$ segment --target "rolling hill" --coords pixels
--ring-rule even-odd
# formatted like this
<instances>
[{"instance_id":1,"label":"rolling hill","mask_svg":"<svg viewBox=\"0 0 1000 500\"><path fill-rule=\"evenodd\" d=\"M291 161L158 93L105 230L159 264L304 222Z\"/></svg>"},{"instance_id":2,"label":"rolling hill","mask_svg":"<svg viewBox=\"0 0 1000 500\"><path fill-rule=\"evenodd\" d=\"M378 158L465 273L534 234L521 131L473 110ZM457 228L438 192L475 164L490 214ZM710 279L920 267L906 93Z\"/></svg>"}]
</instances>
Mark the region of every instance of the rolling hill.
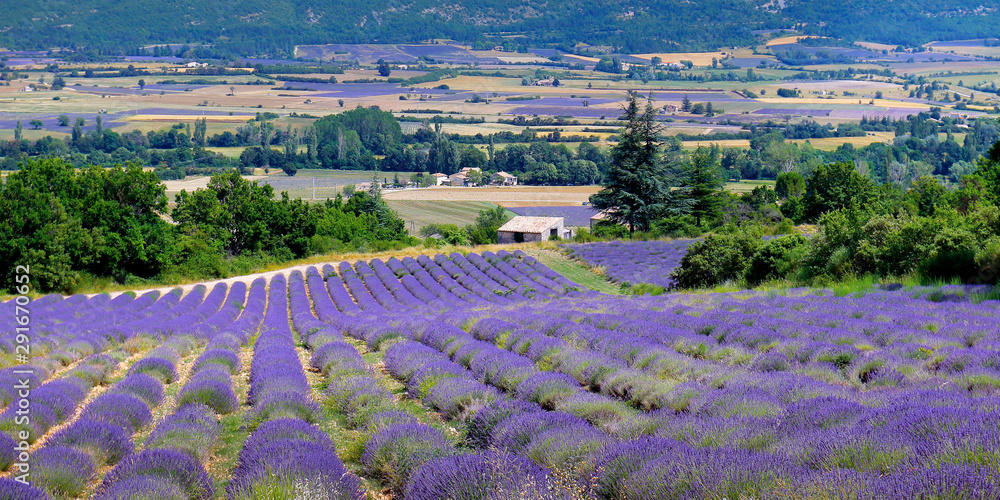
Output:
<instances>
[{"instance_id":1,"label":"rolling hill","mask_svg":"<svg viewBox=\"0 0 1000 500\"><path fill-rule=\"evenodd\" d=\"M992 36L997 33L999 0L989 0L973 5L961 0L850 0L838 2L795 0L583 0L576 2L552 2L545 0L370 0L352 3L339 0L79 0L26 0L8 3L0 25L0 46L19 50L69 47L97 53L127 54L152 43L209 44L227 55L289 56L294 45L330 43L406 43L438 38L462 40L507 40L569 48L581 42L623 52L699 50L752 43L753 31L797 26L802 32L909 45L930 41Z\"/></svg>"}]
</instances>

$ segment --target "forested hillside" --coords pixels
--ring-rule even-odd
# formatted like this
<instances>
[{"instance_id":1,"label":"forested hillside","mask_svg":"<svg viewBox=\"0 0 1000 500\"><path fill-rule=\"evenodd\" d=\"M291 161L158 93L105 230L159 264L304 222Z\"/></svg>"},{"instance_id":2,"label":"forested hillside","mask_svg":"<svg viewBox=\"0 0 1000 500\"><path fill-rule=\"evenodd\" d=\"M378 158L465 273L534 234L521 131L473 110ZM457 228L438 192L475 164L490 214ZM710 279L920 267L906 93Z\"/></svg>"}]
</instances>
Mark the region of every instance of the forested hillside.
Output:
<instances>
[{"instance_id":1,"label":"forested hillside","mask_svg":"<svg viewBox=\"0 0 1000 500\"><path fill-rule=\"evenodd\" d=\"M9 1L0 24L0 46L12 49L87 48L99 53L127 54L148 43L212 43L220 55L252 55L289 56L295 45L325 43L396 43L448 38L469 42L509 35L525 35L517 40L534 46L549 45L567 48L582 42L624 52L697 50L747 44L753 40L751 30L783 28L806 22L801 31L897 44L914 44L934 40L993 36L997 31L999 1L989 0L973 5L959 0L932 1L923 0L819 2L810 0L780 2L757 0L705 0L695 3L678 0L584 0L577 2L490 0L438 0L345 2L334 0L228 0L207 2L192 0L84 0L77 2L50 0Z\"/></svg>"}]
</instances>

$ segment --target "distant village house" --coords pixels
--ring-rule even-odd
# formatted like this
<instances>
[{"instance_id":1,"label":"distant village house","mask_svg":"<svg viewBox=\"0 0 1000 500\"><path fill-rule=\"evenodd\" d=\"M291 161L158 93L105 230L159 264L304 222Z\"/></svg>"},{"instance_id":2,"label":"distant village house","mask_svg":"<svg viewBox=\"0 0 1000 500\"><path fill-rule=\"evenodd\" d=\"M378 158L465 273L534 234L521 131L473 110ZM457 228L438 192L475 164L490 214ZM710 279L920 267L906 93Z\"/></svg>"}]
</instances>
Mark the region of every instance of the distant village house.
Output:
<instances>
[{"instance_id":1,"label":"distant village house","mask_svg":"<svg viewBox=\"0 0 1000 500\"><path fill-rule=\"evenodd\" d=\"M518 178L515 176L503 171L500 171L495 174L493 179L493 183L503 186L516 186L518 183Z\"/></svg>"},{"instance_id":2,"label":"distant village house","mask_svg":"<svg viewBox=\"0 0 1000 500\"><path fill-rule=\"evenodd\" d=\"M564 227L564 217L542 217L516 216L498 229L498 243L502 244L545 241L551 238L567 239L573 237L572 230Z\"/></svg>"}]
</instances>

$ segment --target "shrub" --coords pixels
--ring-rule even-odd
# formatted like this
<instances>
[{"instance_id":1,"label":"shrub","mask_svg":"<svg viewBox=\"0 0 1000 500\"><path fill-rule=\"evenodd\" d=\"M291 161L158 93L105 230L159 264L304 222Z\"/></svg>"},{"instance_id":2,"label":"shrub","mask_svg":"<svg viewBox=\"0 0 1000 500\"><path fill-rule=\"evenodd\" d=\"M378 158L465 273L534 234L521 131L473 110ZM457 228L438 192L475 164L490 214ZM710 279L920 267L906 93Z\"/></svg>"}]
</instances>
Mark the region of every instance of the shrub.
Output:
<instances>
[{"instance_id":1,"label":"shrub","mask_svg":"<svg viewBox=\"0 0 1000 500\"><path fill-rule=\"evenodd\" d=\"M152 376L145 373L135 373L125 377L114 385L108 392L110 394L128 394L142 399L148 406L153 407L157 406L161 403L164 396L163 384L157 379Z\"/></svg>"},{"instance_id":2,"label":"shrub","mask_svg":"<svg viewBox=\"0 0 1000 500\"><path fill-rule=\"evenodd\" d=\"M199 404L206 405L218 414L226 414L230 413L238 408L239 403L229 381L221 381L208 378L192 379L180 392L178 396L178 405Z\"/></svg>"},{"instance_id":3,"label":"shrub","mask_svg":"<svg viewBox=\"0 0 1000 500\"><path fill-rule=\"evenodd\" d=\"M674 288L705 288L719 285L729 281L742 280L750 263L751 258L762 244L760 227L755 227L748 230L742 230L728 234L713 234L689 246L686 254L681 260L680 266L673 271L671 275L675 283Z\"/></svg>"},{"instance_id":4,"label":"shrub","mask_svg":"<svg viewBox=\"0 0 1000 500\"><path fill-rule=\"evenodd\" d=\"M436 500L444 498L459 500L486 500L496 498L498 493L502 493L507 498L550 498L553 487L549 482L546 471L525 458L507 453L491 451L479 454L440 458L425 463L414 473L406 488L405 498L409 500Z\"/></svg>"},{"instance_id":5,"label":"shrub","mask_svg":"<svg viewBox=\"0 0 1000 500\"><path fill-rule=\"evenodd\" d=\"M163 358L157 357L147 357L135 363L129 370L128 374L145 373L154 376L165 384L169 384L175 381L178 376L173 362Z\"/></svg>"},{"instance_id":6,"label":"shrub","mask_svg":"<svg viewBox=\"0 0 1000 500\"><path fill-rule=\"evenodd\" d=\"M780 279L787 276L795 270L803 256L808 242L802 235L790 235L765 241L761 244L751 259L744 274L744 278L748 285L755 286L772 279Z\"/></svg>"},{"instance_id":7,"label":"shrub","mask_svg":"<svg viewBox=\"0 0 1000 500\"><path fill-rule=\"evenodd\" d=\"M102 421L81 418L69 426L57 432L48 439L47 446L65 446L86 452L97 465L112 465L117 463L126 456L132 453L133 445L130 434L123 427Z\"/></svg>"},{"instance_id":8,"label":"shrub","mask_svg":"<svg viewBox=\"0 0 1000 500\"><path fill-rule=\"evenodd\" d=\"M205 462L211 453L213 445L219 433L219 425L213 412L209 407L199 404L184 404L172 415L168 417L156 427L147 440L146 449L171 449L185 452L200 462Z\"/></svg>"},{"instance_id":9,"label":"shrub","mask_svg":"<svg viewBox=\"0 0 1000 500\"><path fill-rule=\"evenodd\" d=\"M186 498L193 500L207 500L213 497L212 480L196 460L183 452L158 449L160 450L149 450L130 456L111 471L97 490L96 499L124 497L115 486L131 478L151 476L162 479L180 488L184 493Z\"/></svg>"},{"instance_id":10,"label":"shrub","mask_svg":"<svg viewBox=\"0 0 1000 500\"><path fill-rule=\"evenodd\" d=\"M120 426L134 432L152 420L152 415L148 406L141 400L133 396L125 394L103 394L93 400L81 413L81 418L96 420Z\"/></svg>"},{"instance_id":11,"label":"shrub","mask_svg":"<svg viewBox=\"0 0 1000 500\"><path fill-rule=\"evenodd\" d=\"M33 484L44 488L55 495L71 497L79 496L95 473L94 464L88 454L69 447L61 446L47 446L31 454L31 479Z\"/></svg>"},{"instance_id":12,"label":"shrub","mask_svg":"<svg viewBox=\"0 0 1000 500\"><path fill-rule=\"evenodd\" d=\"M454 453L440 432L428 426L420 424L402 424L387 428L374 435L367 443L361 461L372 475L395 492L401 492L413 471L429 460L449 455Z\"/></svg>"}]
</instances>

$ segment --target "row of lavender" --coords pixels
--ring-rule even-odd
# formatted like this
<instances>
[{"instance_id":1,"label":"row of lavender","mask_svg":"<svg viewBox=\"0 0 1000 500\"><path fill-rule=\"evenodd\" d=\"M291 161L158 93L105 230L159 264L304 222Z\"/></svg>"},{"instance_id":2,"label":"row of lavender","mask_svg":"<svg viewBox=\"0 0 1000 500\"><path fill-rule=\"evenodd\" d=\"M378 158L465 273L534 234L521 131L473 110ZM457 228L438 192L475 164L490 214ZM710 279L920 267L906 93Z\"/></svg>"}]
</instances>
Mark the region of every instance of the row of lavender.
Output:
<instances>
[{"instance_id":1,"label":"row of lavender","mask_svg":"<svg viewBox=\"0 0 1000 500\"><path fill-rule=\"evenodd\" d=\"M514 254L503 251L495 253L437 255L433 257L421 256L417 258L390 259L386 262L376 259L369 262L339 263L339 276L331 265L324 266L328 289L336 308L342 313L372 315L383 315L391 312L417 310L421 312L438 311L477 306L514 304L526 301L557 297L579 289L576 285L519 251Z\"/></svg>"},{"instance_id":2,"label":"row of lavender","mask_svg":"<svg viewBox=\"0 0 1000 500\"><path fill-rule=\"evenodd\" d=\"M98 498L116 499L135 498L139 495L161 494L160 498L211 498L211 483L198 460L206 460L216 423L215 414L231 411L237 406L229 378L232 369L239 370L238 353L253 323L253 313L242 313L247 287L239 282L231 288L219 283L206 297L204 286L199 286L182 299L178 289L156 300L156 293L130 302L150 306L104 321L84 321L68 326L87 336L89 330L104 330L102 339L112 346L106 354L90 355L72 369L31 391L31 422L26 427L16 419L5 417L12 407L0 418L3 434L4 469L8 466L6 436L29 436L26 444L31 444L29 486L7 479L0 481L0 498L69 498L85 494L102 467L115 466L92 495ZM178 363L199 348L209 336L208 350L194 362L189 380L177 394L177 409L152 430L141 453L134 453L133 435L152 424L152 410L164 403L164 387L179 380ZM114 382L112 375L134 350L140 351L157 339L163 342L127 367L124 377ZM250 311L263 309L263 281L247 302ZM53 434L47 430L64 422L69 422ZM80 411L75 408L84 400L90 400Z\"/></svg>"},{"instance_id":3,"label":"row of lavender","mask_svg":"<svg viewBox=\"0 0 1000 500\"><path fill-rule=\"evenodd\" d=\"M581 482L596 476L596 492L600 498L753 497L795 493L800 497L945 498L994 498L1000 491L997 475L999 444L996 422L1000 415L997 304L937 304L899 292L850 299L804 295L799 297L679 296L660 301L615 299L560 300L524 307L457 314L430 322L423 335L411 319L396 320L420 340L470 368L477 379L551 409L579 417L609 433L608 442L596 447L580 429L558 439L557 451L545 449L552 441L529 442L524 454L547 466L578 471ZM540 366L572 376L576 385L609 396L574 404L572 386L552 374L541 391L531 384L535 366L509 361L498 377L475 357L496 347L512 348ZM456 332L442 338L446 322L463 325L476 337L491 341L480 345ZM770 333L766 341L747 344L747 337L734 334L757 326L756 335ZM610 475L607 455L623 449L617 471ZM613 401L659 410L629 413ZM583 352L573 346L587 345L593 352Z\"/></svg>"},{"instance_id":4,"label":"row of lavender","mask_svg":"<svg viewBox=\"0 0 1000 500\"><path fill-rule=\"evenodd\" d=\"M675 240L671 241L638 241L634 242L616 241L600 243L566 245L565 248L570 256L580 260L592 267L601 267L609 278L615 282L632 284L649 283L668 288L673 284L670 274L672 270L678 266L688 247L694 240Z\"/></svg>"},{"instance_id":5,"label":"row of lavender","mask_svg":"<svg viewBox=\"0 0 1000 500\"><path fill-rule=\"evenodd\" d=\"M470 429L465 446L507 453L503 457L454 454L426 432L400 431L393 446L412 451L407 476L392 483L405 498L446 497L453 488L471 488L469 477L496 488L507 477L490 465L529 457L544 489L572 495L574 488L600 498L684 498L770 496L845 498L995 498L1000 491L997 473L1000 444L995 423L1000 415L1000 342L996 303L931 302L923 289L848 297L800 293L772 297L752 293L662 297L641 299L579 294L553 300L426 313L345 314L334 323L373 349L385 349L388 370L407 384L408 393L452 419L465 420ZM575 478L569 488L560 480Z\"/></svg>"},{"instance_id":6,"label":"row of lavender","mask_svg":"<svg viewBox=\"0 0 1000 500\"><path fill-rule=\"evenodd\" d=\"M630 298L572 292L576 286L524 255L500 253L340 264L340 276L329 267L272 279L262 331L254 346L247 422L251 435L240 454L228 491L229 498L256 498L283 492L314 498L359 498L364 495L356 476L347 472L328 436L317 425L339 413L362 436L359 474L404 498L559 498L825 497L832 498L996 498L999 442L995 423L1000 413L1000 337L996 303L930 302L921 290L882 292L852 298L794 291L783 297L750 293ZM229 376L237 371L245 335L215 336L194 366L173 415L159 424L153 436L180 435L178 446L150 438L143 453L128 455L98 489L103 498L127 498L154 491L185 498L210 497L203 465L217 426L215 416L235 407ZM384 352L387 371L406 384L406 396L418 399L456 425L448 430L406 411L407 405L383 385L380 370L367 364L342 334L364 341L368 349ZM177 356L160 355L160 348L130 368L173 383ZM320 407L304 374L295 340L310 350L309 365L326 380ZM258 281L240 321L263 316L263 281ZM931 297L960 300L960 290L948 289ZM170 344L189 343L174 334ZM256 331L249 322L237 331ZM145 330L136 327L113 338Z\"/></svg>"}]
</instances>

